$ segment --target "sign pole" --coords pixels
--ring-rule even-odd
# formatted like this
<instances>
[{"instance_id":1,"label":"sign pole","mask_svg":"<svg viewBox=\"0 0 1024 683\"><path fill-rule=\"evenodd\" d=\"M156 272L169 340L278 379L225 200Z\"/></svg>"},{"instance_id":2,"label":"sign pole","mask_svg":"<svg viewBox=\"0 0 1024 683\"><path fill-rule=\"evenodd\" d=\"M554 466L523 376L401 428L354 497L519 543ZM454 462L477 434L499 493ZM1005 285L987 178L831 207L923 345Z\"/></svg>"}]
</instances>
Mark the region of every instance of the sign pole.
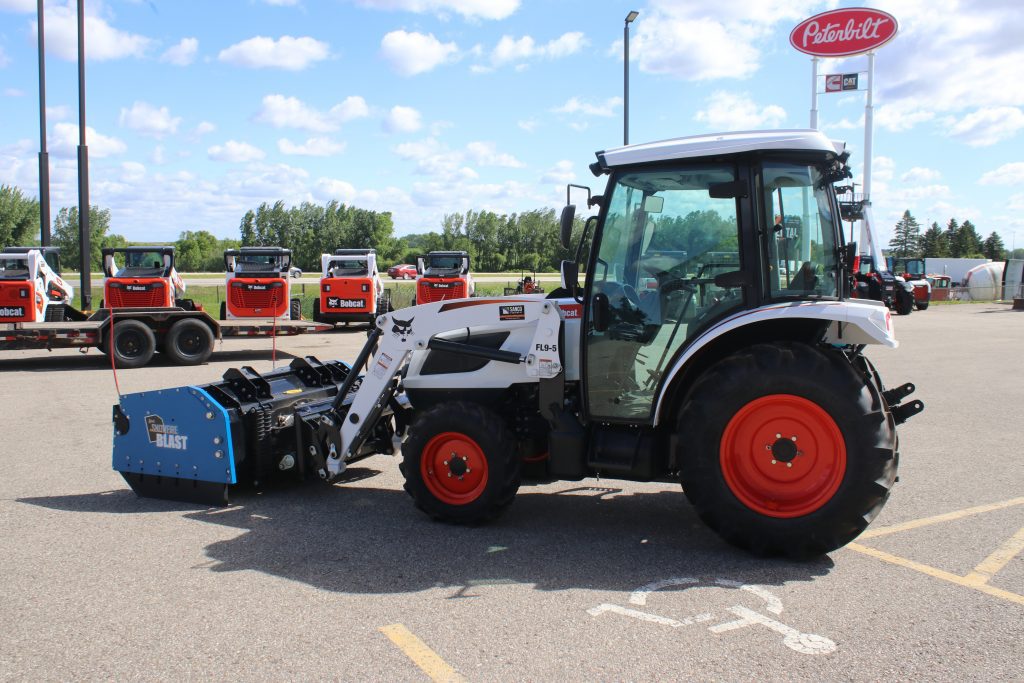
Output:
<instances>
[{"instance_id":1,"label":"sign pole","mask_svg":"<svg viewBox=\"0 0 1024 683\"><path fill-rule=\"evenodd\" d=\"M867 54L868 58L867 83L867 90L865 109L865 127L863 195L865 202L870 203L873 126L873 95L874 63L875 53L872 51Z\"/></svg>"},{"instance_id":2,"label":"sign pole","mask_svg":"<svg viewBox=\"0 0 1024 683\"><path fill-rule=\"evenodd\" d=\"M818 129L817 89L818 69L819 58L815 55L812 59L811 99L810 122L810 129Z\"/></svg>"}]
</instances>

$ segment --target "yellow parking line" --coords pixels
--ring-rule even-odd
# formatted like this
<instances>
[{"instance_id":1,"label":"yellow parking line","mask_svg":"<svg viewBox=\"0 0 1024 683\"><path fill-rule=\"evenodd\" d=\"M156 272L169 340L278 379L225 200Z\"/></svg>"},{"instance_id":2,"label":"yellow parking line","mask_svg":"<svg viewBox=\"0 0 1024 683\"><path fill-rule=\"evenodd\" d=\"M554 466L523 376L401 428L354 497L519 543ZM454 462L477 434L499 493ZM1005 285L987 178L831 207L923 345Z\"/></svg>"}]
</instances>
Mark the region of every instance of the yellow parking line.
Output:
<instances>
[{"instance_id":1,"label":"yellow parking line","mask_svg":"<svg viewBox=\"0 0 1024 683\"><path fill-rule=\"evenodd\" d=\"M378 630L385 635L433 681L451 683L462 683L466 680L429 647L402 624L395 624L381 627Z\"/></svg>"},{"instance_id":2,"label":"yellow parking line","mask_svg":"<svg viewBox=\"0 0 1024 683\"><path fill-rule=\"evenodd\" d=\"M961 576L876 549L856 543L850 543L846 547L850 549L902 567L909 568L927 575L982 592L1017 604L1024 605L1024 596L990 586L986 583L980 583Z\"/></svg>"},{"instance_id":3,"label":"yellow parking line","mask_svg":"<svg viewBox=\"0 0 1024 683\"><path fill-rule=\"evenodd\" d=\"M979 584L985 584L1011 560L1024 549L1024 528L1021 528L1018 532L982 562L969 574L965 578L969 581Z\"/></svg>"},{"instance_id":4,"label":"yellow parking line","mask_svg":"<svg viewBox=\"0 0 1024 683\"><path fill-rule=\"evenodd\" d=\"M955 520L978 514L1007 508L1024 504L1024 497L995 503L984 505L911 521L904 523L882 528L867 530L859 536L860 540L868 539L918 528L942 522Z\"/></svg>"}]
</instances>

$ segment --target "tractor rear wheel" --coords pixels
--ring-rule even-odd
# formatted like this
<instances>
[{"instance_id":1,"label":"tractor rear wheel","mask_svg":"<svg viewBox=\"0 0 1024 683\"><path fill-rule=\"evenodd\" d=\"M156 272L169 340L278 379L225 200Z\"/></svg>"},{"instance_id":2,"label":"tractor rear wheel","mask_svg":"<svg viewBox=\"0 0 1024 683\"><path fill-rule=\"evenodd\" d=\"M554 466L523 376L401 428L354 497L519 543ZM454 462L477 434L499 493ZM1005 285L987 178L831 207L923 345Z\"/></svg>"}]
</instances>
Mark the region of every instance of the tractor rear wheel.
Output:
<instances>
[{"instance_id":1,"label":"tractor rear wheel","mask_svg":"<svg viewBox=\"0 0 1024 683\"><path fill-rule=\"evenodd\" d=\"M145 324L137 320L128 319L115 323L111 339L109 343L109 352L113 357L116 367L129 369L143 367L151 360L155 352L156 345L154 332Z\"/></svg>"},{"instance_id":2,"label":"tractor rear wheel","mask_svg":"<svg viewBox=\"0 0 1024 683\"><path fill-rule=\"evenodd\" d=\"M926 300L922 301L917 301L915 304L917 310L920 311L926 310L929 306L930 300Z\"/></svg>"},{"instance_id":3,"label":"tractor rear wheel","mask_svg":"<svg viewBox=\"0 0 1024 683\"><path fill-rule=\"evenodd\" d=\"M206 362L212 353L214 345L214 336L212 330L204 323L199 320L186 318L174 323L168 331L163 343L163 352L175 363L181 365L198 365Z\"/></svg>"},{"instance_id":4,"label":"tractor rear wheel","mask_svg":"<svg viewBox=\"0 0 1024 683\"><path fill-rule=\"evenodd\" d=\"M454 401L441 404L425 412L411 425L408 438L402 448L403 458L400 468L405 478L404 487L419 508L437 520L458 523L472 523L497 518L514 499L521 481L521 461L513 445L515 440L502 419L495 412L476 404Z\"/></svg>"},{"instance_id":5,"label":"tractor rear wheel","mask_svg":"<svg viewBox=\"0 0 1024 683\"><path fill-rule=\"evenodd\" d=\"M289 312L291 320L296 321L301 320L302 316L301 312L302 308L302 302L300 298L292 298L290 301L290 307Z\"/></svg>"},{"instance_id":6,"label":"tractor rear wheel","mask_svg":"<svg viewBox=\"0 0 1024 683\"><path fill-rule=\"evenodd\" d=\"M898 315L908 315L914 310L914 299L913 294L904 290L897 288L895 296L895 308Z\"/></svg>"},{"instance_id":7,"label":"tractor rear wheel","mask_svg":"<svg viewBox=\"0 0 1024 683\"><path fill-rule=\"evenodd\" d=\"M321 309L320 304L320 299L318 298L313 300L313 307L312 318L314 322L320 322L320 313Z\"/></svg>"},{"instance_id":8,"label":"tractor rear wheel","mask_svg":"<svg viewBox=\"0 0 1024 683\"><path fill-rule=\"evenodd\" d=\"M863 531L884 505L896 477L897 463L895 424L873 379L856 370L843 355L797 343L760 344L723 359L704 374L691 390L679 418L681 476L682 487L701 518L727 541L759 555L803 558L823 554L846 544Z\"/></svg>"}]
</instances>

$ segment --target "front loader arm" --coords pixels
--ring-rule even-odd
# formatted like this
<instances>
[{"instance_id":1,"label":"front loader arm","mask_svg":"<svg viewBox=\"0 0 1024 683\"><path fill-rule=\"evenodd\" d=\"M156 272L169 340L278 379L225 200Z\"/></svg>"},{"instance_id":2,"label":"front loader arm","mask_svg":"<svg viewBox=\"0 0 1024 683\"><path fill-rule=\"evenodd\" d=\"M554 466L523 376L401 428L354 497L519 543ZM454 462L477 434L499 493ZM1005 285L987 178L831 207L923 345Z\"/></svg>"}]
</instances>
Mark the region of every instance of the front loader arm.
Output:
<instances>
[{"instance_id":1,"label":"front loader arm","mask_svg":"<svg viewBox=\"0 0 1024 683\"><path fill-rule=\"evenodd\" d=\"M497 361L523 365L524 378L554 378L562 372L558 348L559 332L562 319L559 307L551 301L525 298L471 298L426 304L380 316L353 370L366 363L367 370L347 411L343 415L340 407L355 379L339 392L335 411L340 421L340 447L329 453L326 462L328 474L333 478L344 470L346 462L355 458L384 408L400 387L396 378L414 351L442 350L478 356ZM438 339L438 334L483 325L501 325L509 328L534 327L534 334L526 353L478 347L471 344Z\"/></svg>"}]
</instances>

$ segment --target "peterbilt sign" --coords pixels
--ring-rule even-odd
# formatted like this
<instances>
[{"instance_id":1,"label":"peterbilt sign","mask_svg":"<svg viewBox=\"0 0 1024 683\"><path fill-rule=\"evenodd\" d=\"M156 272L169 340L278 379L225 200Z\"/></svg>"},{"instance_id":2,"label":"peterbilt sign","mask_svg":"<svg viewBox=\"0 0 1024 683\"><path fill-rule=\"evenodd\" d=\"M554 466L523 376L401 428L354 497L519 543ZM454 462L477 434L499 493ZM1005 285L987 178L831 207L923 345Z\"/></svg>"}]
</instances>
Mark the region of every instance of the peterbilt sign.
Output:
<instances>
[{"instance_id":1,"label":"peterbilt sign","mask_svg":"<svg viewBox=\"0 0 1024 683\"><path fill-rule=\"evenodd\" d=\"M823 57L851 56L868 52L885 44L896 35L898 27L896 19L886 12L869 8L847 8L825 12L804 20L793 29L790 35L791 45L796 49L807 54Z\"/></svg>"}]
</instances>

